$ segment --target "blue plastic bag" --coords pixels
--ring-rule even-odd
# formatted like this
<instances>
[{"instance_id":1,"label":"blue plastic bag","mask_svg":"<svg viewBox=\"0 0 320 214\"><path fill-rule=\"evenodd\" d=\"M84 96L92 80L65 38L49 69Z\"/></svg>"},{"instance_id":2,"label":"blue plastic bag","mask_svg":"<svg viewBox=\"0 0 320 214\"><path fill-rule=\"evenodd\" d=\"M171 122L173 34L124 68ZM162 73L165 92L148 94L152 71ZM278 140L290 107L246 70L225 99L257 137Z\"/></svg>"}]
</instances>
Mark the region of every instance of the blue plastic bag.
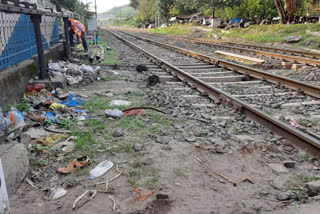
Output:
<instances>
[{"instance_id":1,"label":"blue plastic bag","mask_svg":"<svg viewBox=\"0 0 320 214\"><path fill-rule=\"evenodd\" d=\"M76 107L84 103L84 100L78 99L74 99L75 97L76 96L72 94L71 93L66 101L60 101L59 103L67 106L68 107Z\"/></svg>"}]
</instances>

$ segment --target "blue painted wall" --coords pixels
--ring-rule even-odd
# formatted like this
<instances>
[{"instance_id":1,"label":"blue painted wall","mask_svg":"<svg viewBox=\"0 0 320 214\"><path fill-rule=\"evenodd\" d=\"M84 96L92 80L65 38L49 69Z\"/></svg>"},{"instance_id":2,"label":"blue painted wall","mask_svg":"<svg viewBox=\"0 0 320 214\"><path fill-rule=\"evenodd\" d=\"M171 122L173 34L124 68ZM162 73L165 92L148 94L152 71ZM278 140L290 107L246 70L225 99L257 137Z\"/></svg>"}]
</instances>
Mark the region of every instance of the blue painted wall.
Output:
<instances>
[{"instance_id":1,"label":"blue painted wall","mask_svg":"<svg viewBox=\"0 0 320 214\"><path fill-rule=\"evenodd\" d=\"M4 50L0 54L0 72L9 67L17 64L27 59L32 59L33 55L37 54L37 50L34 29L31 19L29 15L22 14L19 18L18 22L17 22ZM55 44L49 42L54 41L59 41L59 35L58 18L56 18L52 32L51 41L46 41L45 37L42 35L43 44L44 50Z\"/></svg>"}]
</instances>

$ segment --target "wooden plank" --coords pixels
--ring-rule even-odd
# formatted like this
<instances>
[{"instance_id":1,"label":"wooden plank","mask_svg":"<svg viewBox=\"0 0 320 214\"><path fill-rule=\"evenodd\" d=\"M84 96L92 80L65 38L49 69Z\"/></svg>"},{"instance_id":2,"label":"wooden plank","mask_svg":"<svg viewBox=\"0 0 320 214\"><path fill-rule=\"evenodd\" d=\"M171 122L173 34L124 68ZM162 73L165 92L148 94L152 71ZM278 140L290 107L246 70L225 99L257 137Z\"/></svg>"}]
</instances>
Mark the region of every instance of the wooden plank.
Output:
<instances>
[{"instance_id":1,"label":"wooden plank","mask_svg":"<svg viewBox=\"0 0 320 214\"><path fill-rule=\"evenodd\" d=\"M258 64L264 64L265 60L255 58L241 55L227 52L221 51L215 51L216 54L223 56L228 58L237 60L249 63Z\"/></svg>"}]
</instances>

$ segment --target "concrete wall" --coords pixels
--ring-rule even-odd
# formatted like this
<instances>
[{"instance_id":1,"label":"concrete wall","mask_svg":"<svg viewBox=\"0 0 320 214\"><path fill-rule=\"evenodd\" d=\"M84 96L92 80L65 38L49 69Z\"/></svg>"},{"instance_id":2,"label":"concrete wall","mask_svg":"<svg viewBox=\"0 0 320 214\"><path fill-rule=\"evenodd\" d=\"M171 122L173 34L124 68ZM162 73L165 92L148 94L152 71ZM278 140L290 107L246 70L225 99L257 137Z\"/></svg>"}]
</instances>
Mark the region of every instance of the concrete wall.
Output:
<instances>
[{"instance_id":1,"label":"concrete wall","mask_svg":"<svg viewBox=\"0 0 320 214\"><path fill-rule=\"evenodd\" d=\"M12 104L18 102L24 94L29 81L35 77L38 73L38 68L36 60L37 60L37 57L34 57L34 60L26 60L19 64L15 66L9 68L4 71L6 72L0 72L0 106L3 106L7 104ZM56 60L61 59L63 55L63 44L59 44L49 48L45 51L46 63L49 59Z\"/></svg>"}]
</instances>

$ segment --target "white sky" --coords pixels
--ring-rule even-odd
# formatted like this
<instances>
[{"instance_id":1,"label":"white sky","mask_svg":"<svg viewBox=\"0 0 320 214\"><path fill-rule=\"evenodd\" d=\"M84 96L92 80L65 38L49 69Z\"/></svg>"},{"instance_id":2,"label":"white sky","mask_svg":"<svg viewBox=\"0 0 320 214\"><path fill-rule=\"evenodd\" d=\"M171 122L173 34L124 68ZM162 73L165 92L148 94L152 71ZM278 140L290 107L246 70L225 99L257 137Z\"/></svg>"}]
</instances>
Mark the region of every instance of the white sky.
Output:
<instances>
[{"instance_id":1,"label":"white sky","mask_svg":"<svg viewBox=\"0 0 320 214\"><path fill-rule=\"evenodd\" d=\"M125 5L130 3L130 0L97 0L97 9L98 13L106 12L114 7ZM88 2L92 2L91 5L91 10L95 11L94 10L94 0L81 0L86 3Z\"/></svg>"}]
</instances>

